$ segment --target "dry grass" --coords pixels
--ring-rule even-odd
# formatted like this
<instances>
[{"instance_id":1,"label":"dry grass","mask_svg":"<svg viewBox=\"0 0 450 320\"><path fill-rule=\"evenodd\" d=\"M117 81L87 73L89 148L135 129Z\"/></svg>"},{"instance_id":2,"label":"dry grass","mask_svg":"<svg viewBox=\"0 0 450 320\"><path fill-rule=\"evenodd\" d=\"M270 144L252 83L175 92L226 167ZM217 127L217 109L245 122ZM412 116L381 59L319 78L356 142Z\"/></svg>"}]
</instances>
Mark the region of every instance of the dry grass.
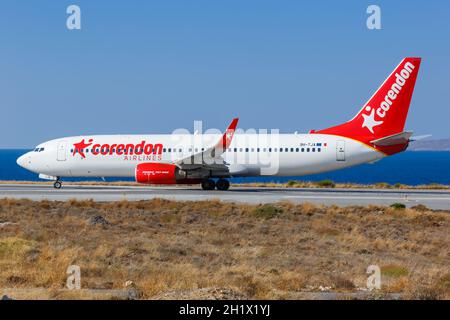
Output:
<instances>
[{"instance_id":1,"label":"dry grass","mask_svg":"<svg viewBox=\"0 0 450 320\"><path fill-rule=\"evenodd\" d=\"M126 281L131 280L142 293L142 298L190 298L214 296L248 298L291 299L301 297L305 291L317 291L321 287L336 292L353 292L366 285L366 268L373 263L382 267L382 293L400 292L407 298L435 299L440 298L448 299L450 290L449 211L431 211L426 208L397 210L389 207L356 207L318 206L308 203L298 205L287 202L258 206L215 201L179 202L157 199L149 201L99 203L92 201L78 201L58 202L3 199L0 203L0 288L46 288L50 292L64 288L66 281L66 268L72 264L80 265L82 275L82 287L88 289L123 289Z\"/></svg>"},{"instance_id":2,"label":"dry grass","mask_svg":"<svg viewBox=\"0 0 450 320\"><path fill-rule=\"evenodd\" d=\"M450 185L447 185L434 183L418 185L409 185L397 183L395 184L391 184L383 182L371 184L345 183L340 183L330 180L314 181L316 182L308 181L303 181L291 180L285 183L271 182L243 183L233 183L234 186L247 187L270 188L335 188L358 189L390 189L394 190L399 189L414 189L437 190L446 190L450 189ZM144 185L131 181L113 181L109 182L101 181L91 181L69 182L64 181L64 185L82 185L105 186L138 186L142 187ZM42 181L13 181L0 181L0 184L34 184L41 185L50 184L50 182Z\"/></svg>"},{"instance_id":3,"label":"dry grass","mask_svg":"<svg viewBox=\"0 0 450 320\"><path fill-rule=\"evenodd\" d=\"M450 189L450 185L446 185L434 183L429 184L415 185L409 185L397 183L395 184L391 184L382 182L378 183L370 184L346 183L342 183L334 182L331 180L326 180L311 182L313 181L303 181L291 180L285 183L270 182L252 183L245 183L239 184L240 186L255 187L288 188L334 188L357 189L394 189L392 190L401 189L415 189L438 190L446 190Z\"/></svg>"}]
</instances>

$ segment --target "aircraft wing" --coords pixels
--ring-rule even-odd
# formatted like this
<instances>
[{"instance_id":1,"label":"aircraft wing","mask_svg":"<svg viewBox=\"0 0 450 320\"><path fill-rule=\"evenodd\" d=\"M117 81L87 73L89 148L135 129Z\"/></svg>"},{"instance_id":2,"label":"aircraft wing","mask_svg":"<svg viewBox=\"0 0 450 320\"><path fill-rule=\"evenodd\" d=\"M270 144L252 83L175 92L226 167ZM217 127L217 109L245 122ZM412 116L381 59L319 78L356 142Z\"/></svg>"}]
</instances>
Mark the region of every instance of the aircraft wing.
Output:
<instances>
[{"instance_id":1,"label":"aircraft wing","mask_svg":"<svg viewBox=\"0 0 450 320\"><path fill-rule=\"evenodd\" d=\"M215 145L200 152L174 162L180 169L185 170L197 170L220 171L228 172L228 167L227 165L221 156L227 149L230 145L234 135L238 122L238 118L234 118L220 139Z\"/></svg>"}]
</instances>

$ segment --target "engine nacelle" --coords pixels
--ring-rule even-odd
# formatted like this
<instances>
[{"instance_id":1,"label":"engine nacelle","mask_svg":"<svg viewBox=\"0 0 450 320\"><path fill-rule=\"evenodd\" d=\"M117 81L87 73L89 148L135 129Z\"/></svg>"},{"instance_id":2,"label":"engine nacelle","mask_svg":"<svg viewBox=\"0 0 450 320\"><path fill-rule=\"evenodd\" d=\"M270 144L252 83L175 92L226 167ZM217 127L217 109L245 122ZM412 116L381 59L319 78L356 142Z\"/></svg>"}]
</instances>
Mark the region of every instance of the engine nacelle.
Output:
<instances>
[{"instance_id":1,"label":"engine nacelle","mask_svg":"<svg viewBox=\"0 0 450 320\"><path fill-rule=\"evenodd\" d=\"M136 182L146 184L174 184L178 183L186 178L186 173L178 168L176 165L164 163L141 163L136 166L135 172L135 176Z\"/></svg>"}]
</instances>

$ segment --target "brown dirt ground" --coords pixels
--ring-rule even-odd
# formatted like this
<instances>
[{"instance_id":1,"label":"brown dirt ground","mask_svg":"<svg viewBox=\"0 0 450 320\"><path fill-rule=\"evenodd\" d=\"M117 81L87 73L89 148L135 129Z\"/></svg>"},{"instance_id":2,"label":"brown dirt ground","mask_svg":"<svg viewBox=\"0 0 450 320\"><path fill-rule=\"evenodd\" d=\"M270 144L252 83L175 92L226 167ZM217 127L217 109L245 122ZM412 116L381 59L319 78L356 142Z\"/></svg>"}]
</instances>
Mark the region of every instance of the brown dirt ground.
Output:
<instances>
[{"instance_id":1,"label":"brown dirt ground","mask_svg":"<svg viewBox=\"0 0 450 320\"><path fill-rule=\"evenodd\" d=\"M356 207L319 206L307 203L297 205L286 202L264 205L248 205L215 201L179 202L157 199L151 201L98 203L91 201L75 201L59 202L4 199L0 201L0 288L44 288L50 293L64 288L66 283L66 268L73 264L81 266L81 281L83 289L124 289L126 282L131 280L143 299L185 298L226 299L291 299L304 298L307 292L329 291L336 293L353 293L366 286L366 270L369 265L380 265L382 272L382 290L377 294L400 293L405 299L449 299L450 291L449 211L433 211L421 206L409 209L396 209L388 207ZM90 298L81 292L69 294L71 298ZM53 298L65 298L55 294Z\"/></svg>"}]
</instances>

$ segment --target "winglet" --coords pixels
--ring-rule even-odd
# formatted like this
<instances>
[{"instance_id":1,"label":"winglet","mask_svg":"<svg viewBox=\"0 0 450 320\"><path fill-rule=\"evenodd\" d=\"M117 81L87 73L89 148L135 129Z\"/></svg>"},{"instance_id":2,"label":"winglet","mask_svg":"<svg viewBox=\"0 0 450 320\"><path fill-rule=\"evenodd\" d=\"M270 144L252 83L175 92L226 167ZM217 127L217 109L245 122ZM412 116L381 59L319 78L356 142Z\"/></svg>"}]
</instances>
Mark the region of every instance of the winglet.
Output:
<instances>
[{"instance_id":1,"label":"winglet","mask_svg":"<svg viewBox=\"0 0 450 320\"><path fill-rule=\"evenodd\" d=\"M238 118L234 118L224 133L221 140L216 146L216 148L220 148L222 150L226 150L230 145L234 135L238 122L239 119Z\"/></svg>"}]
</instances>

